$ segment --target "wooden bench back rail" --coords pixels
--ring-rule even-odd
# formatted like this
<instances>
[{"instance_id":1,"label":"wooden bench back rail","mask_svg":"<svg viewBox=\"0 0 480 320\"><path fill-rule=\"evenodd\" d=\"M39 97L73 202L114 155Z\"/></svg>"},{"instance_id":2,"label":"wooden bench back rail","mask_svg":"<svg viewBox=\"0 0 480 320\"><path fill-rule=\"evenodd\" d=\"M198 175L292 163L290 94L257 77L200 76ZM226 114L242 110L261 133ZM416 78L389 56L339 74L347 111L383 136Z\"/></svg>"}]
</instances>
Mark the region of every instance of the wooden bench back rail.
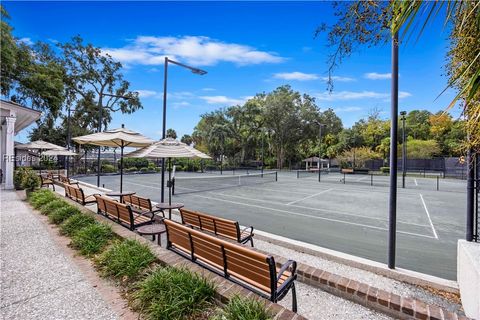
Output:
<instances>
[{"instance_id":1,"label":"wooden bench back rail","mask_svg":"<svg viewBox=\"0 0 480 320\"><path fill-rule=\"evenodd\" d=\"M59 173L58 180L59 182L63 184L69 184L71 185L76 184L78 187L78 182L73 182L71 179L64 175L60 174Z\"/></svg>"},{"instance_id":2,"label":"wooden bench back rail","mask_svg":"<svg viewBox=\"0 0 480 320\"><path fill-rule=\"evenodd\" d=\"M65 196L83 205L86 205L96 203L96 200L93 195L85 196L83 189L79 188L78 185L66 184L65 182L64 186L65 190Z\"/></svg>"},{"instance_id":3,"label":"wooden bench back rail","mask_svg":"<svg viewBox=\"0 0 480 320\"><path fill-rule=\"evenodd\" d=\"M153 208L150 199L141 197L136 195L126 195L122 197L124 203L138 208L143 210L152 211Z\"/></svg>"},{"instance_id":4,"label":"wooden bench back rail","mask_svg":"<svg viewBox=\"0 0 480 320\"><path fill-rule=\"evenodd\" d=\"M126 205L106 196L98 195L94 195L97 202L97 210L99 214L103 214L112 220L118 223L127 227L132 230L143 225L149 224L153 222L153 218L138 214L133 212L130 206Z\"/></svg>"},{"instance_id":5,"label":"wooden bench back rail","mask_svg":"<svg viewBox=\"0 0 480 320\"><path fill-rule=\"evenodd\" d=\"M49 174L45 175L44 174L40 174L41 184L42 188L43 186L47 186L47 187L51 185L54 191L55 191L55 187L53 178L54 177L50 178Z\"/></svg>"},{"instance_id":6,"label":"wooden bench back rail","mask_svg":"<svg viewBox=\"0 0 480 320\"><path fill-rule=\"evenodd\" d=\"M253 227L250 227L240 230L239 222L217 217L196 211L181 208L179 211L181 216L182 224L213 233L216 235L222 236L236 241L243 244L250 242L253 248Z\"/></svg>"},{"instance_id":7,"label":"wooden bench back rail","mask_svg":"<svg viewBox=\"0 0 480 320\"><path fill-rule=\"evenodd\" d=\"M166 218L165 223L167 235L167 248L232 281L274 302L280 301L292 288L292 310L296 313L296 295L294 283L296 276L296 262L291 260L278 269L272 256L266 255L240 245L217 238L180 224Z\"/></svg>"}]
</instances>

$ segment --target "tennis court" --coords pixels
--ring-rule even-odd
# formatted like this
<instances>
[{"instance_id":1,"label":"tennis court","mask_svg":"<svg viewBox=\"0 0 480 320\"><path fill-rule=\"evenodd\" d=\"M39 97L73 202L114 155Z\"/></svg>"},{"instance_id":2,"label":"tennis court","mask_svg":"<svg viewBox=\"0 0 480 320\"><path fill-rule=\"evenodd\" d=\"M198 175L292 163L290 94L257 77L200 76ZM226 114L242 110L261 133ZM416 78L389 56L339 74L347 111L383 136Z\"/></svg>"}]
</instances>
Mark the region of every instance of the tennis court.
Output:
<instances>
[{"instance_id":1,"label":"tennis court","mask_svg":"<svg viewBox=\"0 0 480 320\"><path fill-rule=\"evenodd\" d=\"M320 183L316 174L298 179L296 172L265 173L262 178L258 173L250 173L249 177L243 172L230 172L206 174L177 172L174 201L185 203L186 207L237 220L243 225L251 225L260 230L385 263L387 255L388 190L388 176L374 177L373 187L368 175L347 175L343 181L344 175L337 173L322 175ZM406 189L398 189L397 266L449 279L456 279L456 240L464 237L465 221L465 182L460 180L439 179L439 191L436 190L437 178L406 177ZM124 176L124 190L132 190L155 201L160 201L160 174L138 174ZM117 190L120 176L103 176L100 183L107 188ZM96 176L79 178L83 181L96 184Z\"/></svg>"}]
</instances>

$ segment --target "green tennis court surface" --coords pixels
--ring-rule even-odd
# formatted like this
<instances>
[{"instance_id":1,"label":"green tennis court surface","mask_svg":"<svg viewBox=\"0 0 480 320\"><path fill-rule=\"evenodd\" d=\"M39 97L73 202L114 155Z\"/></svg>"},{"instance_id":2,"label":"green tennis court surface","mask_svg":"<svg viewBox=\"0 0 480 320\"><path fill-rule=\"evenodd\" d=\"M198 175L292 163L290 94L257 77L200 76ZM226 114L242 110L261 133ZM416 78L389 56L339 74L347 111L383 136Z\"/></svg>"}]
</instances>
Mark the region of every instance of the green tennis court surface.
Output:
<instances>
[{"instance_id":1,"label":"green tennis court surface","mask_svg":"<svg viewBox=\"0 0 480 320\"><path fill-rule=\"evenodd\" d=\"M347 175L343 181L344 175L338 173L322 174L320 183L317 175L297 179L296 172L278 172L278 182L266 173L264 181L256 181L248 184L248 178L243 180L247 185L239 185L238 178L230 171L217 178L219 172L206 174L177 172L176 194L172 197L175 202L183 202L187 207L227 218L238 220L242 225L251 225L260 230L385 263L387 256L388 196L388 176L374 176L373 187L369 175ZM406 189L398 188L397 266L449 279L456 279L456 240L464 237L466 193L465 182L459 180L439 179L439 191L436 190L437 178L406 177ZM156 201L160 201L160 174L138 174L124 176L124 190L130 190ZM119 176L101 176L101 185L114 190L119 189ZM195 186L201 185L202 181L210 187L205 190L195 192ZM79 178L88 183L96 184L96 176ZM194 180L194 184L182 184L182 180Z\"/></svg>"}]
</instances>

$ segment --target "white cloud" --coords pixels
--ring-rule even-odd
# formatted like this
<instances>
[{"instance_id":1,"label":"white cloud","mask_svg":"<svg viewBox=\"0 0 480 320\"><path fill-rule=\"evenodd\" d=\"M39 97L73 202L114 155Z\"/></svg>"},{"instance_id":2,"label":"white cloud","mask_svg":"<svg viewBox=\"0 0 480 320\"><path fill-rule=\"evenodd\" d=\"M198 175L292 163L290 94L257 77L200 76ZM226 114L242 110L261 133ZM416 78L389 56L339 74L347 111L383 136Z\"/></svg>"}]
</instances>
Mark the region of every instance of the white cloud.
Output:
<instances>
[{"instance_id":1,"label":"white cloud","mask_svg":"<svg viewBox=\"0 0 480 320\"><path fill-rule=\"evenodd\" d=\"M334 81L341 82L347 82L356 81L356 79L355 78L339 76L333 76L330 78ZM322 77L322 80L327 81L330 79L327 77Z\"/></svg>"},{"instance_id":2,"label":"white cloud","mask_svg":"<svg viewBox=\"0 0 480 320\"><path fill-rule=\"evenodd\" d=\"M382 80L391 79L391 73L380 73L372 72L370 73L366 73L364 74L364 78L372 80Z\"/></svg>"},{"instance_id":3,"label":"white cloud","mask_svg":"<svg viewBox=\"0 0 480 320\"><path fill-rule=\"evenodd\" d=\"M18 39L18 42L20 42L26 45L29 45L30 46L34 44L34 42L30 39L32 38L25 37L23 38Z\"/></svg>"},{"instance_id":4,"label":"white cloud","mask_svg":"<svg viewBox=\"0 0 480 320\"><path fill-rule=\"evenodd\" d=\"M311 80L315 80L319 78L318 75L299 72L286 72L284 73L276 73L272 76L277 79L288 80L306 81Z\"/></svg>"},{"instance_id":5,"label":"white cloud","mask_svg":"<svg viewBox=\"0 0 480 320\"><path fill-rule=\"evenodd\" d=\"M334 108L333 110L338 113L345 112L353 112L360 111L364 108L358 107L337 107L339 108Z\"/></svg>"},{"instance_id":6,"label":"white cloud","mask_svg":"<svg viewBox=\"0 0 480 320\"><path fill-rule=\"evenodd\" d=\"M315 95L318 100L328 101L343 100L371 99L387 99L390 97L390 93L383 93L371 91L362 91L358 92L350 91L341 91L335 92L330 93L326 92ZM409 92L401 91L399 93L399 99L409 97L412 95Z\"/></svg>"},{"instance_id":7,"label":"white cloud","mask_svg":"<svg viewBox=\"0 0 480 320\"><path fill-rule=\"evenodd\" d=\"M139 97L142 98L148 98L153 97L158 95L158 92L151 90L134 90L139 93Z\"/></svg>"},{"instance_id":8,"label":"white cloud","mask_svg":"<svg viewBox=\"0 0 480 320\"><path fill-rule=\"evenodd\" d=\"M186 107L192 105L188 102L184 101L180 102L176 102L171 105L176 109L183 107Z\"/></svg>"},{"instance_id":9,"label":"white cloud","mask_svg":"<svg viewBox=\"0 0 480 320\"><path fill-rule=\"evenodd\" d=\"M245 97L242 99L229 98L229 97L218 95L220 96L202 96L199 98L205 101L209 104L226 105L233 105L242 104L251 97Z\"/></svg>"},{"instance_id":10,"label":"white cloud","mask_svg":"<svg viewBox=\"0 0 480 320\"><path fill-rule=\"evenodd\" d=\"M202 91L216 91L216 89L212 88L207 88L209 87L205 88L202 88Z\"/></svg>"},{"instance_id":11,"label":"white cloud","mask_svg":"<svg viewBox=\"0 0 480 320\"><path fill-rule=\"evenodd\" d=\"M167 56L173 60L177 59L183 62L197 66L211 66L221 62L230 62L239 65L251 65L265 63L277 63L282 62L286 59L274 53L258 50L250 46L232 43L228 43L202 36L165 37L145 36L139 36L130 44L121 48L104 48L103 51L121 62L133 64L150 65L159 65L164 63L164 58Z\"/></svg>"}]
</instances>

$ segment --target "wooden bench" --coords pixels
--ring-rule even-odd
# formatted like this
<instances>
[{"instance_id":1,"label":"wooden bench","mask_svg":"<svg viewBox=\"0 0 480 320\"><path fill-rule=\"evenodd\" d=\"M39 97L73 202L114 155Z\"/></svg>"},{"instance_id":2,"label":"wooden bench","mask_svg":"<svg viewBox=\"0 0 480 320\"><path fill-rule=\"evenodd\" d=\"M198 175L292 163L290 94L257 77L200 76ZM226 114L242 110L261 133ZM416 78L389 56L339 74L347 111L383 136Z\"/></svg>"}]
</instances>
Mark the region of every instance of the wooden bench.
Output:
<instances>
[{"instance_id":1,"label":"wooden bench","mask_svg":"<svg viewBox=\"0 0 480 320\"><path fill-rule=\"evenodd\" d=\"M65 196L83 205L87 205L96 203L96 199L95 199L94 195L91 195L85 196L83 189L79 188L78 185L76 186L69 184L64 184L65 194Z\"/></svg>"},{"instance_id":2,"label":"wooden bench","mask_svg":"<svg viewBox=\"0 0 480 320\"><path fill-rule=\"evenodd\" d=\"M205 231L207 231L219 236L234 240L242 244L249 242L253 248L253 226L247 227L242 230L240 230L239 222L210 215L200 212L183 208L179 209L181 217L182 224Z\"/></svg>"},{"instance_id":3,"label":"wooden bench","mask_svg":"<svg viewBox=\"0 0 480 320\"><path fill-rule=\"evenodd\" d=\"M296 262L290 259L278 269L272 256L257 252L252 249L214 237L165 218L164 222L167 233L167 248L216 273L266 298L275 303L283 299L290 289L292 290L292 311L297 312L296 292L294 282L296 278Z\"/></svg>"},{"instance_id":4,"label":"wooden bench","mask_svg":"<svg viewBox=\"0 0 480 320\"><path fill-rule=\"evenodd\" d=\"M354 173L354 169L352 168L343 168L342 170L341 168L341 173L344 174L352 174Z\"/></svg>"},{"instance_id":5,"label":"wooden bench","mask_svg":"<svg viewBox=\"0 0 480 320\"><path fill-rule=\"evenodd\" d=\"M164 213L161 209L157 209L153 207L150 199L142 197L133 194L131 195L126 195L122 196L122 199L123 203L129 205L135 213L146 215L152 215L152 216L159 212L162 212L162 216L165 217Z\"/></svg>"},{"instance_id":6,"label":"wooden bench","mask_svg":"<svg viewBox=\"0 0 480 320\"><path fill-rule=\"evenodd\" d=\"M153 216L151 217L141 214L135 213L130 206L126 205L106 196L95 194L94 197L96 198L97 206L97 211L99 214L103 214L110 219L128 228L133 231L136 228L145 225L150 224L154 222Z\"/></svg>"},{"instance_id":7,"label":"wooden bench","mask_svg":"<svg viewBox=\"0 0 480 320\"><path fill-rule=\"evenodd\" d=\"M79 186L79 185L78 181L75 181L71 179L64 175L60 174L58 176L58 181L62 184L77 185L78 188Z\"/></svg>"},{"instance_id":8,"label":"wooden bench","mask_svg":"<svg viewBox=\"0 0 480 320\"><path fill-rule=\"evenodd\" d=\"M46 186L47 186L47 188L51 185L54 191L55 191L55 185L53 180L50 176L49 174L45 175L44 174L40 174L41 183L41 187Z\"/></svg>"}]
</instances>

